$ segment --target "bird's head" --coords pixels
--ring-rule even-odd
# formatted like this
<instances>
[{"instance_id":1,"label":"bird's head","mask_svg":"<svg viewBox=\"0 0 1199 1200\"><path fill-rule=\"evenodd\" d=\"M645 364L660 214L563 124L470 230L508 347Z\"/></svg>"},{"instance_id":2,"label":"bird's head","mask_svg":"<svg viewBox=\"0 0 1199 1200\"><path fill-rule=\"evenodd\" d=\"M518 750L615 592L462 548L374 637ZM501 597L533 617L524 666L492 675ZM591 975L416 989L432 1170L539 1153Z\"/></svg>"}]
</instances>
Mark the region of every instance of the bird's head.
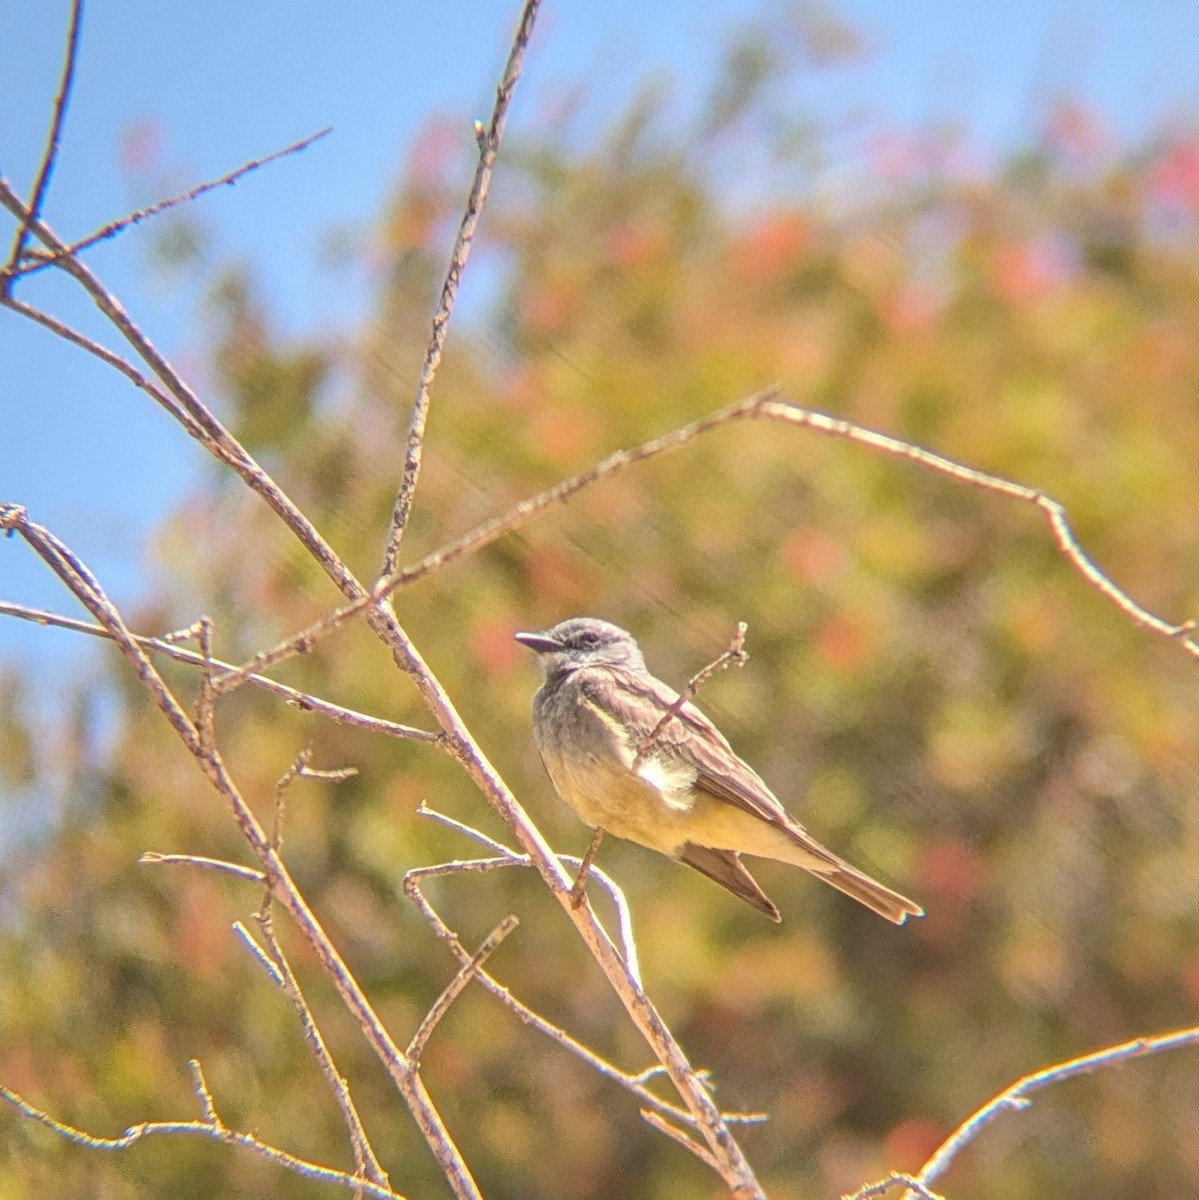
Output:
<instances>
[{"instance_id":1,"label":"bird's head","mask_svg":"<svg viewBox=\"0 0 1199 1200\"><path fill-rule=\"evenodd\" d=\"M548 678L580 667L604 665L644 668L644 661L640 650L631 634L615 625L597 618L579 617L566 620L543 632L517 632L515 638L539 655Z\"/></svg>"}]
</instances>

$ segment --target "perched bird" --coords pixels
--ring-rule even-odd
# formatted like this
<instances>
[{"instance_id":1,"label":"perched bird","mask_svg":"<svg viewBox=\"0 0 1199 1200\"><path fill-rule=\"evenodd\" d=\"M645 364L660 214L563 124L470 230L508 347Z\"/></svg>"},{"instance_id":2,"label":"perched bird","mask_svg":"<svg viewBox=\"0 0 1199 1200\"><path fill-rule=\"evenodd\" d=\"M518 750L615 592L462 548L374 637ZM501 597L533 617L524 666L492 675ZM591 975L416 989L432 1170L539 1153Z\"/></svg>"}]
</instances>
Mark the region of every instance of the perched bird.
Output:
<instances>
[{"instance_id":1,"label":"perched bird","mask_svg":"<svg viewBox=\"0 0 1199 1200\"><path fill-rule=\"evenodd\" d=\"M631 634L606 621L583 617L564 621L545 632L519 632L515 638L538 654L546 676L533 701L534 740L558 794L590 827L631 840L690 865L777 922L780 913L739 859L742 853L798 865L898 925L923 909L850 865L813 839L785 810L761 778L734 751L712 722L693 703L684 703L651 741L651 734L680 695L650 673Z\"/></svg>"}]
</instances>

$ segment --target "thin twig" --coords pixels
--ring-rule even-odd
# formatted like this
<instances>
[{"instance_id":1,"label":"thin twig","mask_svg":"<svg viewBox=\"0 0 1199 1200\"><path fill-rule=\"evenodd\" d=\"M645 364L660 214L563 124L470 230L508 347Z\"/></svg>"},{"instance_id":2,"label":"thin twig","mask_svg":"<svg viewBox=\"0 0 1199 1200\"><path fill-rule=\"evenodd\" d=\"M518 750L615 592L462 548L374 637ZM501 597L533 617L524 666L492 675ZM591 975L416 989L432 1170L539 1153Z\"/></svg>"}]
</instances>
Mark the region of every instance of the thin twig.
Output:
<instances>
[{"instance_id":1,"label":"thin twig","mask_svg":"<svg viewBox=\"0 0 1199 1200\"><path fill-rule=\"evenodd\" d=\"M462 965L456 975L443 990L422 1021L407 1048L407 1057L418 1069L423 1051L436 1027L456 999L471 981L478 976L481 967L499 945L520 924L515 916L508 916L491 932L468 962Z\"/></svg>"},{"instance_id":2,"label":"thin twig","mask_svg":"<svg viewBox=\"0 0 1199 1200\"><path fill-rule=\"evenodd\" d=\"M1021 1110L1031 1106L1029 1095L1045 1087L1110 1066L1161 1052L1199 1044L1199 1025L1168 1034L1134 1040L1069 1060L1024 1076L983 1106L957 1128L933 1154L916 1175L917 1181L925 1185L933 1184L948 1168L956 1156L979 1135L982 1130L1003 1112Z\"/></svg>"},{"instance_id":3,"label":"thin twig","mask_svg":"<svg viewBox=\"0 0 1199 1200\"><path fill-rule=\"evenodd\" d=\"M192 437L204 441L203 430L177 401L124 358L55 317L10 295L6 297L0 288L0 304L40 325L49 331L97 358L123 375L136 387L145 392L177 420ZM0 178L0 200L4 194L4 181Z\"/></svg>"},{"instance_id":4,"label":"thin twig","mask_svg":"<svg viewBox=\"0 0 1199 1200\"><path fill-rule=\"evenodd\" d=\"M695 696L703 685L711 676L733 664L741 666L749 659L744 644L748 627L746 622L740 621L737 625L728 649L694 675L672 703L637 749L631 768L636 773L668 725Z\"/></svg>"},{"instance_id":5,"label":"thin twig","mask_svg":"<svg viewBox=\"0 0 1199 1200\"><path fill-rule=\"evenodd\" d=\"M335 783L344 782L357 776L357 768L352 767L329 769L311 768L312 747L307 747L302 751L276 783L275 794L275 810L271 842L277 853L281 852L286 792L294 780L301 779Z\"/></svg>"},{"instance_id":6,"label":"thin twig","mask_svg":"<svg viewBox=\"0 0 1199 1200\"><path fill-rule=\"evenodd\" d=\"M55 265L73 277L162 384L162 388L146 387L147 393L178 419L188 433L217 459L231 469L272 508L349 600L360 598L365 590L313 525L311 521L204 404L140 326L132 320L117 299L80 259L67 255ZM8 182L0 178L0 204L20 219L27 219L31 212ZM30 228L48 249L57 254L67 246L41 219L31 219ZM69 339L106 359L124 371L122 360L76 334ZM18 312L26 309L9 300L8 306Z\"/></svg>"},{"instance_id":7,"label":"thin twig","mask_svg":"<svg viewBox=\"0 0 1199 1200\"><path fill-rule=\"evenodd\" d=\"M142 854L138 860L139 865L188 865L212 870L233 876L246 882L261 884L265 882L266 876L263 872L223 860L186 854L164 854L148 851Z\"/></svg>"},{"instance_id":8,"label":"thin twig","mask_svg":"<svg viewBox=\"0 0 1199 1200\"><path fill-rule=\"evenodd\" d=\"M8 297L12 284L12 273L19 263L27 244L32 225L39 218L59 152L61 137L76 72L83 6L82 0L72 0L63 64L46 143L28 205L28 215L21 220L5 268L0 274L0 294Z\"/></svg>"},{"instance_id":9,"label":"thin twig","mask_svg":"<svg viewBox=\"0 0 1199 1200\"><path fill-rule=\"evenodd\" d=\"M365 1176L380 1185L390 1186L390 1182L377 1157L351 1095L348 1082L338 1069L299 983L277 937L270 914L264 903L263 910L257 914L256 921L266 946L266 956L276 967L274 978L292 1005L300 1022L303 1034L333 1094L347 1129L355 1161L355 1174L360 1177Z\"/></svg>"},{"instance_id":10,"label":"thin twig","mask_svg":"<svg viewBox=\"0 0 1199 1200\"><path fill-rule=\"evenodd\" d=\"M899 1172L893 1172L884 1179L862 1187L851 1193L844 1193L841 1200L872 1200L883 1195L893 1187L904 1186L923 1200L945 1200L941 1195L930 1190L914 1176Z\"/></svg>"},{"instance_id":11,"label":"thin twig","mask_svg":"<svg viewBox=\"0 0 1199 1200\"><path fill-rule=\"evenodd\" d=\"M216 695L213 688L214 668L211 652L211 640L212 632L211 619L202 615L193 627L201 656L201 678L196 707L196 727L205 750L215 749L215 705ZM193 631L187 630L185 637Z\"/></svg>"},{"instance_id":12,"label":"thin twig","mask_svg":"<svg viewBox=\"0 0 1199 1200\"><path fill-rule=\"evenodd\" d=\"M763 1197L762 1189L722 1116L698 1080L679 1045L589 909L570 909L568 880L558 859L470 734L441 683L430 670L388 604L367 608L367 621L390 651L397 666L409 675L442 728L445 743L495 809L507 822L557 900L562 904L633 1021L664 1066L720 1166L721 1173L737 1200ZM76 559L18 508L0 509L0 527L20 532L114 637L115 642L199 766L225 800L269 878L396 1083L456 1196L477 1196L477 1189L416 1072L412 1072L307 906L228 773L218 753L203 754L193 726L118 614L92 581L73 573ZM172 401L165 406L214 457L231 468L278 515L349 602L373 603L370 595L305 514L211 412L81 259L69 255L56 265L76 279L165 389ZM6 181L0 180L0 205L24 220L49 251L58 252L66 245L28 209Z\"/></svg>"},{"instance_id":13,"label":"thin twig","mask_svg":"<svg viewBox=\"0 0 1199 1200\"><path fill-rule=\"evenodd\" d=\"M263 969L272 982L282 990L286 986L282 970L267 951L260 945L242 921L234 921L232 928L235 934Z\"/></svg>"},{"instance_id":14,"label":"thin twig","mask_svg":"<svg viewBox=\"0 0 1199 1200\"><path fill-rule=\"evenodd\" d=\"M223 1131L227 1128L218 1116L212 1094L205 1078L201 1064L198 1059L191 1059L188 1065L193 1083L193 1087L200 1102L202 1116L206 1122Z\"/></svg>"},{"instance_id":15,"label":"thin twig","mask_svg":"<svg viewBox=\"0 0 1199 1200\"><path fill-rule=\"evenodd\" d=\"M571 905L577 908L583 904L586 894L585 886L588 876L605 835L603 827L596 827L581 862L571 890Z\"/></svg>"},{"instance_id":16,"label":"thin twig","mask_svg":"<svg viewBox=\"0 0 1199 1200\"><path fill-rule=\"evenodd\" d=\"M209 1119L171 1122L143 1122L129 1127L122 1136L110 1138L94 1135L55 1119L6 1087L0 1086L0 1097L27 1118L69 1141L92 1150L113 1152L127 1149L148 1137L159 1135L185 1135L198 1136L246 1149L268 1162L308 1179L331 1184L384 1200L405 1200L399 1193L366 1179L305 1160L261 1141L254 1134L237 1132Z\"/></svg>"},{"instance_id":17,"label":"thin twig","mask_svg":"<svg viewBox=\"0 0 1199 1200\"><path fill-rule=\"evenodd\" d=\"M410 414L403 475L393 509L382 571L383 576L390 576L396 569L401 541L406 527L420 470L432 386L441 360L449 323L462 274L468 260L473 240L487 196L508 113L541 0L526 0L499 86L489 126L484 130L475 124L479 155L472 183L450 258Z\"/></svg>"},{"instance_id":18,"label":"thin twig","mask_svg":"<svg viewBox=\"0 0 1199 1200\"><path fill-rule=\"evenodd\" d=\"M339 723L390 736L440 744L444 742L441 734L389 721L337 705L264 676L252 673L243 677L251 684L280 696L293 708L326 716ZM111 634L101 626L36 608L0 601L0 615L7 615L45 626L55 627L111 640ZM153 637L131 634L134 640L144 648L159 652L179 662L194 665L203 665L202 656L172 643L172 635ZM214 689L219 692L219 680L227 674L237 673L237 668L218 659L211 659L212 668L221 673L214 682Z\"/></svg>"},{"instance_id":19,"label":"thin twig","mask_svg":"<svg viewBox=\"0 0 1199 1200\"><path fill-rule=\"evenodd\" d=\"M221 187L234 185L243 177L276 161L303 151L333 131L329 126L260 159L252 160L216 179L199 184L185 192L163 200L111 222L80 240L54 252L39 254L35 261L18 266L13 273L15 277L27 276L55 265L63 259L77 255L103 240L111 239L128 228L160 214L178 205L193 201L208 192Z\"/></svg>"}]
</instances>

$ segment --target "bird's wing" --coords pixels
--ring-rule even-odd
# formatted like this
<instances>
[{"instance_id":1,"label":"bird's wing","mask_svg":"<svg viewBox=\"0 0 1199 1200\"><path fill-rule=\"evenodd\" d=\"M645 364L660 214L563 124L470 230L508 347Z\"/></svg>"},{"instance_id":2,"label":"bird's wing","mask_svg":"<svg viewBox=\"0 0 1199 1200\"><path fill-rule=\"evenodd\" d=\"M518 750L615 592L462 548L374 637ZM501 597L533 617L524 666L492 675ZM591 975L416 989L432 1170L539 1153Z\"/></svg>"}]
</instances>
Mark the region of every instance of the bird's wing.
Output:
<instances>
[{"instance_id":1,"label":"bird's wing","mask_svg":"<svg viewBox=\"0 0 1199 1200\"><path fill-rule=\"evenodd\" d=\"M687 842L677 856L680 861L702 873L776 922L782 920L779 911L741 861L738 854L733 851L712 849Z\"/></svg>"},{"instance_id":2,"label":"bird's wing","mask_svg":"<svg viewBox=\"0 0 1199 1200\"><path fill-rule=\"evenodd\" d=\"M762 779L733 750L726 739L702 711L688 701L663 728L652 746L649 756L682 762L697 773L693 786L792 834L803 830L793 821ZM594 703L606 706L619 724L631 733L634 748L646 741L661 718L678 699L678 693L654 677L612 668L603 669L609 679L596 679L585 684Z\"/></svg>"}]
</instances>

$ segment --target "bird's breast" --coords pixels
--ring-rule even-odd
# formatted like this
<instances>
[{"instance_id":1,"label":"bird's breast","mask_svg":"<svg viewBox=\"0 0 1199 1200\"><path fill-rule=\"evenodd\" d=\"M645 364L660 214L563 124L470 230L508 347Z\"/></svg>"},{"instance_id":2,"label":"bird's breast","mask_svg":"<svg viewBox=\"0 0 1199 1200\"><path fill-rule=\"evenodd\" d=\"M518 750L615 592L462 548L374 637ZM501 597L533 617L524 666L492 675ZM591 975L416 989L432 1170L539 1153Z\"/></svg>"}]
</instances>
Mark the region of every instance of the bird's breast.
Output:
<instances>
[{"instance_id":1,"label":"bird's breast","mask_svg":"<svg viewBox=\"0 0 1199 1200\"><path fill-rule=\"evenodd\" d=\"M631 732L581 688L539 691L535 704L535 734L539 752L557 792L586 824L671 855L687 840L683 820L691 808L695 769L651 754L633 771L638 746Z\"/></svg>"}]
</instances>

